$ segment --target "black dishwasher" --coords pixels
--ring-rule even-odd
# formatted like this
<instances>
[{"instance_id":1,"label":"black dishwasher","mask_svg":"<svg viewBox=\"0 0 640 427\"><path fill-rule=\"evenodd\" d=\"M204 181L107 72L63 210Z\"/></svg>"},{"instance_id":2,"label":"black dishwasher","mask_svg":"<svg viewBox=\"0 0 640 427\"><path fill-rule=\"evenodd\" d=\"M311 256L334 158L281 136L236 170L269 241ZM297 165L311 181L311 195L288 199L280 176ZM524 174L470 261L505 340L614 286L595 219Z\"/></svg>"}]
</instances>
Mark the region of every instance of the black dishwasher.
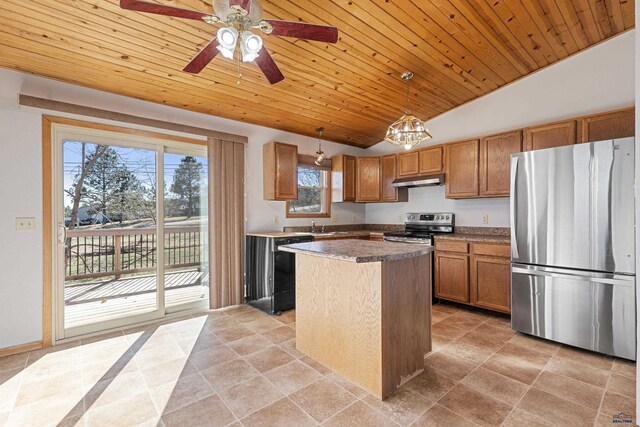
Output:
<instances>
[{"instance_id":1,"label":"black dishwasher","mask_svg":"<svg viewBox=\"0 0 640 427\"><path fill-rule=\"evenodd\" d=\"M247 235L246 240L246 288L247 302L253 306L270 314L279 314L284 311L295 308L295 254L278 250L278 246L313 241L313 236L304 236L280 238Z\"/></svg>"}]
</instances>

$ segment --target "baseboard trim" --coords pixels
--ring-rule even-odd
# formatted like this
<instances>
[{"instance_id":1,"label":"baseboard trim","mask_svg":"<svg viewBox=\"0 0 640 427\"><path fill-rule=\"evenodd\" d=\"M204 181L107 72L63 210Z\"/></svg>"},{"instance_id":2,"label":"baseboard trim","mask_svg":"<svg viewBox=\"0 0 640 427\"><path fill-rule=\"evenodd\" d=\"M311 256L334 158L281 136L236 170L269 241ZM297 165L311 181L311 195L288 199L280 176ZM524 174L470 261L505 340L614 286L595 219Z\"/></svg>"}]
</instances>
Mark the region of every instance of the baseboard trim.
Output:
<instances>
[{"instance_id":1,"label":"baseboard trim","mask_svg":"<svg viewBox=\"0 0 640 427\"><path fill-rule=\"evenodd\" d=\"M27 343L9 347L4 348L0 348L0 357L8 356L26 352L36 350L43 348L43 341L35 341L33 342Z\"/></svg>"}]
</instances>

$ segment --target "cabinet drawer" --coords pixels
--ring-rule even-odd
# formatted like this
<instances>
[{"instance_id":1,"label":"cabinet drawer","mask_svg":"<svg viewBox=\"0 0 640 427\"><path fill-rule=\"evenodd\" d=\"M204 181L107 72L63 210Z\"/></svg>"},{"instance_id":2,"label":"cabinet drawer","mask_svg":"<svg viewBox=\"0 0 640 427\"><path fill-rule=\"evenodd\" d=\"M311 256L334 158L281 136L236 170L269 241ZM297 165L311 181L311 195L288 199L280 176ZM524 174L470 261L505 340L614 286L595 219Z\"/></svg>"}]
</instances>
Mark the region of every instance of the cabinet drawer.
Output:
<instances>
[{"instance_id":1,"label":"cabinet drawer","mask_svg":"<svg viewBox=\"0 0 640 427\"><path fill-rule=\"evenodd\" d=\"M510 258L511 255L510 250L510 245L500 244L495 244L473 243L472 246L472 253L476 255L484 255L502 257Z\"/></svg>"},{"instance_id":2,"label":"cabinet drawer","mask_svg":"<svg viewBox=\"0 0 640 427\"><path fill-rule=\"evenodd\" d=\"M453 252L468 253L469 249L469 245L467 242L453 241L435 241L435 249L437 250Z\"/></svg>"}]
</instances>

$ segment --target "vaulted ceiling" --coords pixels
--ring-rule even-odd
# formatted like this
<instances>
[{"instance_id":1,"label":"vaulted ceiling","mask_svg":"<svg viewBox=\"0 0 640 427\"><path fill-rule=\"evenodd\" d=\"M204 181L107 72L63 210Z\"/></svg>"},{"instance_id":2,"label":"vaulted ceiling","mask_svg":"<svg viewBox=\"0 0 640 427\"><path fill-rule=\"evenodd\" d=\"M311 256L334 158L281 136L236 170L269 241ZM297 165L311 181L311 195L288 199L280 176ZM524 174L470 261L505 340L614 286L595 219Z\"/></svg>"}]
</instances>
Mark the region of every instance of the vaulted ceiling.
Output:
<instances>
[{"instance_id":1,"label":"vaulted ceiling","mask_svg":"<svg viewBox=\"0 0 640 427\"><path fill-rule=\"evenodd\" d=\"M634 23L634 0L262 0L265 17L333 25L340 30L339 42L333 45L265 35L265 43L287 79L271 87L255 64L241 64L242 79L238 85L238 64L218 57L198 76L181 71L191 58L214 37L217 27L201 22L120 10L117 0L0 0L0 66L114 93L204 113L313 136L318 126L324 126L326 139L367 148L383 139L387 126L403 113L405 101L404 83L398 76L407 69L416 73L411 87L412 111L426 120L633 27ZM162 4L213 12L210 0L152 0Z\"/></svg>"}]
</instances>

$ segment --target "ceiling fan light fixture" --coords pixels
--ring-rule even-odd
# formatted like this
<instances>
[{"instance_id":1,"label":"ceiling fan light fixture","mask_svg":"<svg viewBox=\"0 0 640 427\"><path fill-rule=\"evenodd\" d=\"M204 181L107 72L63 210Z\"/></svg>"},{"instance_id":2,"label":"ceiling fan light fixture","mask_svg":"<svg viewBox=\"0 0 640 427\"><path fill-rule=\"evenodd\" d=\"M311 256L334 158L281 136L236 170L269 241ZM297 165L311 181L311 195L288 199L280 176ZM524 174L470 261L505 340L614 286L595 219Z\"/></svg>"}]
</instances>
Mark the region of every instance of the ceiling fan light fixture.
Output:
<instances>
[{"instance_id":1,"label":"ceiling fan light fixture","mask_svg":"<svg viewBox=\"0 0 640 427\"><path fill-rule=\"evenodd\" d=\"M252 33L249 31L244 31L242 34L241 48L242 58L243 62L251 62L258 58L260 52L263 46L263 42L261 37Z\"/></svg>"},{"instance_id":2,"label":"ceiling fan light fixture","mask_svg":"<svg viewBox=\"0 0 640 427\"><path fill-rule=\"evenodd\" d=\"M235 28L231 27L225 27L219 29L217 33L217 38L219 45L217 48L222 54L225 58L233 59L235 49L237 44L238 36L238 32Z\"/></svg>"},{"instance_id":3,"label":"ceiling fan light fixture","mask_svg":"<svg viewBox=\"0 0 640 427\"><path fill-rule=\"evenodd\" d=\"M385 137L385 141L398 146L402 146L408 150L424 141L432 138L427 127L425 122L410 113L409 81L413 77L413 73L409 72L405 72L401 77L407 83L407 106L405 114L395 122L389 126L387 133Z\"/></svg>"}]
</instances>

